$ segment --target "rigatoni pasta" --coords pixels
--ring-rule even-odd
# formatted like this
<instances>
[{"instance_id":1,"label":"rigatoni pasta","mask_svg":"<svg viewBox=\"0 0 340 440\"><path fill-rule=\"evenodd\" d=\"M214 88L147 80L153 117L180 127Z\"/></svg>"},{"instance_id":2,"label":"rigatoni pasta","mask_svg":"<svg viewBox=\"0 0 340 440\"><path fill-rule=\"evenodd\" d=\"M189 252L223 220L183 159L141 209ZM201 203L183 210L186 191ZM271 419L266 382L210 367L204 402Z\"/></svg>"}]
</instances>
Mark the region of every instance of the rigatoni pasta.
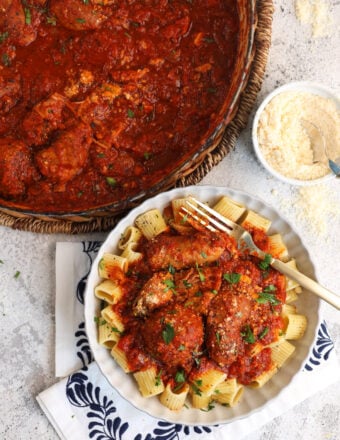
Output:
<instances>
[{"instance_id":1,"label":"rigatoni pasta","mask_svg":"<svg viewBox=\"0 0 340 440\"><path fill-rule=\"evenodd\" d=\"M240 401L246 386L257 388L264 386L293 354L296 347L288 341L303 337L307 324L305 316L300 314L292 303L301 291L300 286L269 266L267 259L261 260L238 248L233 238L225 233L207 231L187 220L183 207L187 207L187 198L174 199L163 211L153 209L137 217L134 224L125 229L118 243L119 252L104 254L98 268L101 280L95 290L95 295L104 302L98 322L98 341L109 349L113 358L126 373L132 373L141 394L146 398L155 396L170 410L177 411L188 404L195 408L210 410L216 404L232 407ZM257 245L269 256L279 258L297 270L296 263L289 255L282 236L278 233L269 234L271 221L227 197L221 197L213 206L217 211L248 229Z\"/></svg>"}]
</instances>

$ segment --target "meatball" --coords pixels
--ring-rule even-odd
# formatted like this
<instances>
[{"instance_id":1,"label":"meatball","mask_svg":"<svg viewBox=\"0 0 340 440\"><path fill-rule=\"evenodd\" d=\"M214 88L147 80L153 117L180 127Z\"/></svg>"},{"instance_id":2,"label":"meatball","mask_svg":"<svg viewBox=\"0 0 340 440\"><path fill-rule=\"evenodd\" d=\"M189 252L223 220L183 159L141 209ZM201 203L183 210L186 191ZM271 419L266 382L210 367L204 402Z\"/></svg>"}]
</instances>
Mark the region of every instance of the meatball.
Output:
<instances>
[{"instance_id":1,"label":"meatball","mask_svg":"<svg viewBox=\"0 0 340 440\"><path fill-rule=\"evenodd\" d=\"M252 300L251 295L242 295L234 290L222 287L221 292L210 302L210 308L207 319L206 332L207 338L206 343L210 358L214 360L217 364L223 367L229 367L239 356L243 354L244 344L242 337L242 330L250 315L252 308Z\"/></svg>"},{"instance_id":2,"label":"meatball","mask_svg":"<svg viewBox=\"0 0 340 440\"><path fill-rule=\"evenodd\" d=\"M87 162L89 147L92 141L92 132L89 126L82 124L78 124L71 129L62 133L56 141L49 147L38 152L36 156L36 162L41 173L52 182L62 184L67 182L80 173Z\"/></svg>"},{"instance_id":3,"label":"meatball","mask_svg":"<svg viewBox=\"0 0 340 440\"><path fill-rule=\"evenodd\" d=\"M26 190L26 186L38 178L38 174L31 161L31 153L29 147L21 141L13 138L2 138L0 141L0 192L3 197L16 197L24 194Z\"/></svg>"},{"instance_id":4,"label":"meatball","mask_svg":"<svg viewBox=\"0 0 340 440\"><path fill-rule=\"evenodd\" d=\"M99 2L90 2L86 3L78 0L69 0L66 2L62 2L59 0L52 0L50 7L52 13L56 15L57 19L61 22L64 27L75 30L82 30L95 29L99 28L106 19L113 13L113 9L109 6L103 6L102 3L96 4ZM107 2L105 3L109 4L112 2Z\"/></svg>"},{"instance_id":5,"label":"meatball","mask_svg":"<svg viewBox=\"0 0 340 440\"><path fill-rule=\"evenodd\" d=\"M22 125L26 138L30 144L37 145L41 145L48 141L50 134L55 130L59 128L63 128L63 112L66 102L66 98L56 92L47 99L36 104L31 111L25 118Z\"/></svg>"},{"instance_id":6,"label":"meatball","mask_svg":"<svg viewBox=\"0 0 340 440\"><path fill-rule=\"evenodd\" d=\"M189 309L179 304L169 305L156 311L142 324L141 333L147 353L160 363L166 365L171 374L175 374L178 369L182 369L188 373L194 364L195 354L199 352L203 343L204 335L202 318Z\"/></svg>"}]
</instances>

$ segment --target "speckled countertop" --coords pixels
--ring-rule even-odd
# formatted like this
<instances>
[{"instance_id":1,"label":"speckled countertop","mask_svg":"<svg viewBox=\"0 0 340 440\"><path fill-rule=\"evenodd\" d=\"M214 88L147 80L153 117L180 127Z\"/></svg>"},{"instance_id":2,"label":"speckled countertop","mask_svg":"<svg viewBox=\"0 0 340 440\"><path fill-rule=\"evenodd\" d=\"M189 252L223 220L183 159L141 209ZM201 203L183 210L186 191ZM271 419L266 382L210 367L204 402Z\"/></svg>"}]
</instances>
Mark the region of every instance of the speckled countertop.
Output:
<instances>
[{"instance_id":1,"label":"speckled countertop","mask_svg":"<svg viewBox=\"0 0 340 440\"><path fill-rule=\"evenodd\" d=\"M0 394L2 401L0 416L0 438L6 440L47 439L57 439L57 435L42 412L35 399L37 394L57 381L54 374L54 310L55 288L55 246L57 241L78 241L86 239L103 239L105 234L95 234L78 236L33 234L0 227L0 335L1 360L0 365ZM330 289L340 293L340 212L340 180L316 189L329 203L325 212L307 211L301 203L301 194L298 189L276 181L258 163L253 153L250 138L251 119L248 127L242 134L235 149L200 183L229 186L256 195L278 209L295 228L308 248L316 266L319 281ZM339 36L340 6L339 1L322 1L328 8L328 24L325 37L312 37L311 25L299 23L295 14L293 1L276 1L272 42L265 80L257 102L276 87L290 81L307 80L319 82L340 93L340 40ZM337 383L286 412L258 431L248 436L246 440L296 440L307 439L340 440L340 383ZM321 307L321 314L327 322L336 350L340 355L340 313L324 302ZM313 203L313 189L303 195Z\"/></svg>"}]
</instances>

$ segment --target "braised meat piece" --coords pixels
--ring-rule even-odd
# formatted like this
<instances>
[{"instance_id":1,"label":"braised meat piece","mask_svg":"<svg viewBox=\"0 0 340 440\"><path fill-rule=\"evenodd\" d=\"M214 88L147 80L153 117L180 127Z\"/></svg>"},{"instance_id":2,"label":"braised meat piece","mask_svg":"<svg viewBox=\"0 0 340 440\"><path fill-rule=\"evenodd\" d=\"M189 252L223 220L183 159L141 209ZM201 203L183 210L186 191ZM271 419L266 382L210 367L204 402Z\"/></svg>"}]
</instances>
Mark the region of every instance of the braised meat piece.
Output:
<instances>
[{"instance_id":1,"label":"braised meat piece","mask_svg":"<svg viewBox=\"0 0 340 440\"><path fill-rule=\"evenodd\" d=\"M52 0L50 3L50 9L64 27L74 30L91 30L99 28L108 17L114 13L114 8L105 6L106 3L109 6L112 2L108 2L90 1L86 2L78 0L68 0L66 3L59 0Z\"/></svg>"},{"instance_id":2,"label":"braised meat piece","mask_svg":"<svg viewBox=\"0 0 340 440\"><path fill-rule=\"evenodd\" d=\"M0 25L3 29L3 33L8 33L11 42L20 46L26 46L33 42L36 38L37 34L31 15L31 11L28 9L25 10L20 0L6 0L1 2L0 9Z\"/></svg>"},{"instance_id":3,"label":"braised meat piece","mask_svg":"<svg viewBox=\"0 0 340 440\"><path fill-rule=\"evenodd\" d=\"M53 131L59 128L64 128L63 123L63 111L66 102L66 98L56 92L47 99L36 104L31 111L25 118L22 125L26 137L29 143L35 145L42 145L47 142L50 135Z\"/></svg>"},{"instance_id":4,"label":"braised meat piece","mask_svg":"<svg viewBox=\"0 0 340 440\"><path fill-rule=\"evenodd\" d=\"M22 95L21 84L21 80L20 75L16 73L10 69L0 70L0 113L8 113L17 103L20 99Z\"/></svg>"},{"instance_id":5,"label":"braised meat piece","mask_svg":"<svg viewBox=\"0 0 340 440\"><path fill-rule=\"evenodd\" d=\"M190 267L201 266L216 261L223 253L225 249L227 236L220 234L206 232L204 233L194 233L189 236L172 236L161 234L156 237L148 243L146 250L147 258L153 270L158 270L167 269L170 265L177 269L181 269Z\"/></svg>"},{"instance_id":6,"label":"braised meat piece","mask_svg":"<svg viewBox=\"0 0 340 440\"><path fill-rule=\"evenodd\" d=\"M2 138L0 141L0 193L5 197L16 197L24 194L26 189L26 185L28 185L38 178L38 174L32 163L31 154L29 147L19 140L12 138Z\"/></svg>"},{"instance_id":7,"label":"braised meat piece","mask_svg":"<svg viewBox=\"0 0 340 440\"><path fill-rule=\"evenodd\" d=\"M156 311L148 318L145 321L141 327L141 334L144 341L146 352L156 360L166 365L168 371L174 373L180 368L187 372L192 368L194 361L193 354L199 352L203 342L203 325L202 318L192 311L179 304L174 305L169 305Z\"/></svg>"},{"instance_id":8,"label":"braised meat piece","mask_svg":"<svg viewBox=\"0 0 340 440\"><path fill-rule=\"evenodd\" d=\"M253 307L252 305L253 301L251 295L240 295L234 289L230 289L222 285L220 292L210 303L210 309L207 317L206 334L206 342L210 358L214 360L219 365L223 367L229 366L240 356L244 354L244 342L241 334L246 322L249 317Z\"/></svg>"},{"instance_id":9,"label":"braised meat piece","mask_svg":"<svg viewBox=\"0 0 340 440\"><path fill-rule=\"evenodd\" d=\"M134 310L135 315L140 316L144 316L148 314L155 309L165 305L172 299L174 293L174 289L173 276L168 272L160 272L154 274L144 285L137 296L135 305Z\"/></svg>"},{"instance_id":10,"label":"braised meat piece","mask_svg":"<svg viewBox=\"0 0 340 440\"><path fill-rule=\"evenodd\" d=\"M41 174L47 178L52 182L57 183L66 183L80 173L86 163L88 156L89 147L92 141L90 126L80 123L71 129L62 133L56 141L52 143L50 147L40 151L36 155L36 161Z\"/></svg>"}]
</instances>

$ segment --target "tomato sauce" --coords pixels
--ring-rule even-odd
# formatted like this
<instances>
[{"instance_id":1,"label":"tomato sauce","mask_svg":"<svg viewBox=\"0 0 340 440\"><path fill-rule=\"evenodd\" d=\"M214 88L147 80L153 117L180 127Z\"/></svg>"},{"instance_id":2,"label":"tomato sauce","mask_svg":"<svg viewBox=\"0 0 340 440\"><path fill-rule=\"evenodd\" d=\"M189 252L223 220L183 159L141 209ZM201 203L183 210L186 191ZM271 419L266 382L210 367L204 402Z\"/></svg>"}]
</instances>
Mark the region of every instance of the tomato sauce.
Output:
<instances>
[{"instance_id":1,"label":"tomato sauce","mask_svg":"<svg viewBox=\"0 0 340 440\"><path fill-rule=\"evenodd\" d=\"M285 324L282 314L282 306L286 301L285 277L274 269L262 267L259 259L239 250L234 239L227 234L208 232L182 236L170 228L150 241L140 240L137 250L144 255L143 259L131 265L128 274L120 281L124 291L123 299L112 308L121 316L125 329L118 345L126 354L131 371L143 370L155 365L164 380L173 383L176 389L176 374L193 383L206 370L214 368L226 373L228 378L237 378L238 382L247 385L272 367L270 344L278 340L284 332ZM161 258L158 265L148 256L160 253L166 256L166 265ZM191 257L199 254L199 246L204 249L196 263ZM264 240L264 233L257 230L256 235L259 240ZM182 239L181 254L177 249L178 240ZM220 249L223 243L224 251Z\"/></svg>"},{"instance_id":2,"label":"tomato sauce","mask_svg":"<svg viewBox=\"0 0 340 440\"><path fill-rule=\"evenodd\" d=\"M47 211L59 212L79 211L119 201L150 187L170 173L186 158L191 156L220 122L219 114L227 95L236 60L239 32L237 2L230 0L169 1L165 0L124 1L42 0L6 0L0 9L0 203L40 212Z\"/></svg>"}]
</instances>

